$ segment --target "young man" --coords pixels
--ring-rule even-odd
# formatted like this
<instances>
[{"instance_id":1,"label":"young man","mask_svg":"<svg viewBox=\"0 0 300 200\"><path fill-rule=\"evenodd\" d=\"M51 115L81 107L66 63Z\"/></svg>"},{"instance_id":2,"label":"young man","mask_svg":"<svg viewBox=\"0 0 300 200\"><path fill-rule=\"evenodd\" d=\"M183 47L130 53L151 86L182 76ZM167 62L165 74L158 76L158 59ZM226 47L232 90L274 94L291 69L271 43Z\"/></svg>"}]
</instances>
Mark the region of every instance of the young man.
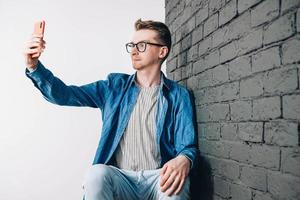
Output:
<instances>
[{"instance_id":1,"label":"young man","mask_svg":"<svg viewBox=\"0 0 300 200\"><path fill-rule=\"evenodd\" d=\"M189 199L189 173L197 158L197 142L192 105L188 90L171 80L167 79L161 71L161 66L171 50L171 37L169 29L164 23L153 21L147 21L137 20L135 24L135 32L131 42L126 44L126 51L131 54L132 64L137 73L131 75L116 73L109 74L106 80L102 80L81 86L66 85L58 78L53 75L37 58L33 58L36 53L42 54L46 42L38 36L34 36L27 45L25 52L25 58L27 67L26 74L49 102L60 105L75 106L87 106L101 109L103 122L101 137L92 166L86 177L84 187L86 200L139 199Z\"/></svg>"}]
</instances>

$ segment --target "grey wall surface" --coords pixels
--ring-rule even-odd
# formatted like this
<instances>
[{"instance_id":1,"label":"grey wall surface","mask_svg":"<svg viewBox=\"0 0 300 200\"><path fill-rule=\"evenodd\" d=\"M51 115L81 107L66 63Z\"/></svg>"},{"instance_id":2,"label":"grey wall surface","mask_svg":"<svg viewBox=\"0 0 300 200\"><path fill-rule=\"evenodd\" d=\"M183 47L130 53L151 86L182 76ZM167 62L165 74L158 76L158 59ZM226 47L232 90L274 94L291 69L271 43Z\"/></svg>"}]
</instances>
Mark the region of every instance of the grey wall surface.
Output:
<instances>
[{"instance_id":1,"label":"grey wall surface","mask_svg":"<svg viewBox=\"0 0 300 200\"><path fill-rule=\"evenodd\" d=\"M201 154L198 173L200 184L191 188L198 193L194 199L271 200L279 199L300 200L300 155L299 140L300 118L300 92L299 87L300 65L300 0L175 0L165 0L166 22L172 33L173 48L167 62L167 73L168 77L188 87L194 94L199 137L199 147Z\"/></svg>"}]
</instances>

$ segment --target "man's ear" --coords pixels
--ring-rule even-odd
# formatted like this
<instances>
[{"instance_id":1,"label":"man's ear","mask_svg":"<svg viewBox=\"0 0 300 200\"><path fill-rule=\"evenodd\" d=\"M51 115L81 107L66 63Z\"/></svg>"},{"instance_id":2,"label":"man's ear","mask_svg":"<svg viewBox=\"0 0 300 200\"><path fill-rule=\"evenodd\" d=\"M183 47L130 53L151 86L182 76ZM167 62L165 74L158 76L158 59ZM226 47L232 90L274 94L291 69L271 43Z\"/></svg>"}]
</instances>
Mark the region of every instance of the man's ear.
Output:
<instances>
[{"instance_id":1,"label":"man's ear","mask_svg":"<svg viewBox=\"0 0 300 200\"><path fill-rule=\"evenodd\" d=\"M159 58L163 58L167 56L166 55L168 54L168 49L165 45L163 48L162 46L159 54Z\"/></svg>"}]
</instances>

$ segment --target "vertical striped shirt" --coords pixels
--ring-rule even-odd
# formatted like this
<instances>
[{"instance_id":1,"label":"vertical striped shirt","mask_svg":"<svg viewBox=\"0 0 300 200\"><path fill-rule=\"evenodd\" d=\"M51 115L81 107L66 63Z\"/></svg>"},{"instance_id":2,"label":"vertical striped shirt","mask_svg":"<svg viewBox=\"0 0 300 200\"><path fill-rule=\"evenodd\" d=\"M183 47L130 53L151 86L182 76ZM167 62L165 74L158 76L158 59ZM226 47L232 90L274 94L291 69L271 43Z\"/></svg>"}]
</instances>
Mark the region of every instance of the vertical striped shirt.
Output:
<instances>
[{"instance_id":1,"label":"vertical striped shirt","mask_svg":"<svg viewBox=\"0 0 300 200\"><path fill-rule=\"evenodd\" d=\"M140 87L140 92L138 96L136 104L133 109L128 123L120 142L116 152L116 163L119 168L124 169L136 171L143 170L155 169L159 168L161 159L159 149L156 142L156 124L155 122L157 106L157 100L159 89L159 85L149 87Z\"/></svg>"}]
</instances>

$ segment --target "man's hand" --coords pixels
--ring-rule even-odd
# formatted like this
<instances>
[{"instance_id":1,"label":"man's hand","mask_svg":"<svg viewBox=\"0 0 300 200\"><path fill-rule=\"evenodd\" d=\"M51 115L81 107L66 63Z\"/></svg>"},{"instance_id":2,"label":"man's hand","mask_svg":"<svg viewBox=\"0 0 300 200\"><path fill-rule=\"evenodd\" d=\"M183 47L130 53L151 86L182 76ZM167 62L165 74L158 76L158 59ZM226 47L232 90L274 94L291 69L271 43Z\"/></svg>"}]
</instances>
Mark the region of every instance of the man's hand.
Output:
<instances>
[{"instance_id":1,"label":"man's hand","mask_svg":"<svg viewBox=\"0 0 300 200\"><path fill-rule=\"evenodd\" d=\"M160 184L162 193L163 192L167 191L167 195L170 196L174 194L175 192L176 196L180 192L183 185L186 177L187 177L190 169L190 164L191 164L189 159L182 155L178 155L177 157L165 163L160 172L161 179Z\"/></svg>"},{"instance_id":2,"label":"man's hand","mask_svg":"<svg viewBox=\"0 0 300 200\"><path fill-rule=\"evenodd\" d=\"M33 35L31 39L29 40L25 46L24 52L25 60L26 65L29 70L33 70L35 69L38 62L38 59L45 48L45 43L46 43L43 39L41 35Z\"/></svg>"}]
</instances>

